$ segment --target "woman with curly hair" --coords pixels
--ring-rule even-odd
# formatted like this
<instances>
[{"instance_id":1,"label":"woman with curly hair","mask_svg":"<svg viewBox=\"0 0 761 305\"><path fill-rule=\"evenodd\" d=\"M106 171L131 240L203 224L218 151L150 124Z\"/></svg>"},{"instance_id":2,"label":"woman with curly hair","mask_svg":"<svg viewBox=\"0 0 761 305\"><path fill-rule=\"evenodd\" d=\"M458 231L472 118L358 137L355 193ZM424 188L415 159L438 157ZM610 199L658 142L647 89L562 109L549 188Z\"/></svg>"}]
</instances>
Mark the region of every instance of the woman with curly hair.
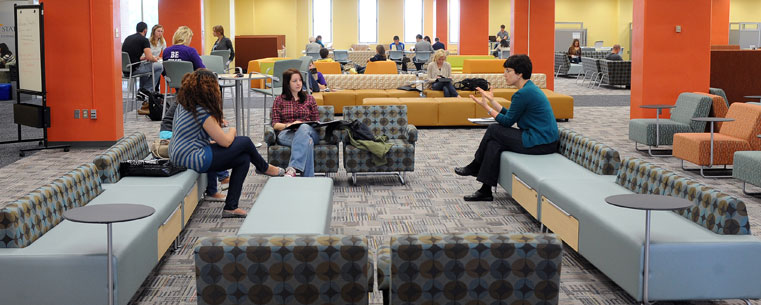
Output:
<instances>
[{"instance_id":1,"label":"woman with curly hair","mask_svg":"<svg viewBox=\"0 0 761 305\"><path fill-rule=\"evenodd\" d=\"M280 175L283 169L269 164L260 156L250 138L241 136L235 136L237 130L233 127L226 131L222 129L225 122L222 118L222 101L216 76L210 71L206 69L200 69L185 75L182 80L182 86L177 96L177 101L180 106L176 109L169 150L170 160L177 165L183 166L201 173L232 169L228 193L223 211L222 217L244 217L248 214L238 206L244 180L249 169L250 164L254 164L257 170L271 176ZM210 144L210 139L215 142Z\"/></svg>"}]
</instances>

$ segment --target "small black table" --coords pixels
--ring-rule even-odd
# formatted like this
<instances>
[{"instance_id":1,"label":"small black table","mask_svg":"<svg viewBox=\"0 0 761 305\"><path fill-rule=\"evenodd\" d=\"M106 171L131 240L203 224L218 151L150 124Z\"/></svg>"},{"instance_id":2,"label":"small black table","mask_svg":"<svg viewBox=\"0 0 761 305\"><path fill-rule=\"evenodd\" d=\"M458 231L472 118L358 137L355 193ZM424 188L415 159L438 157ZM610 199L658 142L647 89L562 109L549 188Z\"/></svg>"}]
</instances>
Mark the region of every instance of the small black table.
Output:
<instances>
[{"instance_id":1,"label":"small black table","mask_svg":"<svg viewBox=\"0 0 761 305\"><path fill-rule=\"evenodd\" d=\"M649 266L650 236L651 210L675 210L690 207L693 203L685 199L676 197L657 195L635 194L623 194L606 197L605 200L608 204L621 207L640 210L645 210L646 214L645 239L644 269L643 284L643 303L649 304L648 297Z\"/></svg>"},{"instance_id":2,"label":"small black table","mask_svg":"<svg viewBox=\"0 0 761 305\"><path fill-rule=\"evenodd\" d=\"M641 105L640 108L647 109L656 109L656 143L655 147L656 147L660 144L659 139L659 117L662 112L663 109L671 109L677 107L674 105L658 104L654 104L652 105Z\"/></svg>"},{"instance_id":3,"label":"small black table","mask_svg":"<svg viewBox=\"0 0 761 305\"><path fill-rule=\"evenodd\" d=\"M112 258L113 258L112 241L112 224L115 223L131 221L141 219L150 216L155 213L155 209L144 205L134 204L104 204L102 205L89 205L69 210L63 213L64 219L74 222L96 224L107 224L107 255L108 277L108 304L112 305L115 303L113 294L114 286Z\"/></svg>"},{"instance_id":4,"label":"small black table","mask_svg":"<svg viewBox=\"0 0 761 305\"><path fill-rule=\"evenodd\" d=\"M710 156L709 167L713 166L714 142L714 122L729 122L735 120L730 118L710 117L698 117L696 118L692 118L693 121L706 122L710 122ZM701 176L705 177L702 171L702 166L701 169Z\"/></svg>"}]
</instances>

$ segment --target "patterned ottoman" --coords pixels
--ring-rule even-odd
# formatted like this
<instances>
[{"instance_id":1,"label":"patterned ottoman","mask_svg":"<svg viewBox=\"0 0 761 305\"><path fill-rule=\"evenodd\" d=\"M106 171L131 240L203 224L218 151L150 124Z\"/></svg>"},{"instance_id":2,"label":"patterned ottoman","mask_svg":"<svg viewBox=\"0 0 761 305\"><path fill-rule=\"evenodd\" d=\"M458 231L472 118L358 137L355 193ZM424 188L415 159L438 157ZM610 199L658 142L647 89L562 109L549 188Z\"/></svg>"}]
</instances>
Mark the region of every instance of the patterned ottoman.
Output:
<instances>
[{"instance_id":1,"label":"patterned ottoman","mask_svg":"<svg viewBox=\"0 0 761 305\"><path fill-rule=\"evenodd\" d=\"M747 194L751 194L746 191L746 183L761 187L761 151L739 151L734 153L733 172L733 178L735 178L743 181L743 192ZM753 193L756 194L761 194L761 193Z\"/></svg>"}]
</instances>

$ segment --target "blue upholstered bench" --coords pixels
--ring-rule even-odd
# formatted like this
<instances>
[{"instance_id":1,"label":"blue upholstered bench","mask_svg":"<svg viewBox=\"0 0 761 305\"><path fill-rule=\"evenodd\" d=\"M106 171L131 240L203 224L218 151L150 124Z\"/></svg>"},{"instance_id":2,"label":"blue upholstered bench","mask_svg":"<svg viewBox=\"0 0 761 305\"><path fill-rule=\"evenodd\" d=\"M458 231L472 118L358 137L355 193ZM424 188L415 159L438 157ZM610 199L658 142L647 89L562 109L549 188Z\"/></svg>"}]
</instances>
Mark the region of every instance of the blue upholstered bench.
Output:
<instances>
[{"instance_id":1,"label":"blue upholstered bench","mask_svg":"<svg viewBox=\"0 0 761 305\"><path fill-rule=\"evenodd\" d=\"M502 156L500 183L524 208L637 300L641 300L644 241L644 212L612 206L604 202L606 196L631 193L655 194L685 198L695 203L693 207L675 212L653 212L651 229L652 239L650 262L650 300L753 299L761 298L761 250L761 240L751 235L747 211L743 202L710 187L638 159L620 159L617 152L602 144L567 129L561 129L559 153L545 156L530 156L505 152Z\"/></svg>"}]
</instances>

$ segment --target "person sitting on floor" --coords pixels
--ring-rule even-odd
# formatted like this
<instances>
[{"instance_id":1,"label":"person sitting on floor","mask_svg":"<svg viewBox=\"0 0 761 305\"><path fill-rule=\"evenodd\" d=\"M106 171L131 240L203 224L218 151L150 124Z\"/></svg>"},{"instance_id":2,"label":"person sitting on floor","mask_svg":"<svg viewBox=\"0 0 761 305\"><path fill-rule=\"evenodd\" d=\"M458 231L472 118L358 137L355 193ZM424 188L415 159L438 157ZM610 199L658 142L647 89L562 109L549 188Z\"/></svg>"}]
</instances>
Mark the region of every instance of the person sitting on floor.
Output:
<instances>
[{"instance_id":1,"label":"person sitting on floor","mask_svg":"<svg viewBox=\"0 0 761 305\"><path fill-rule=\"evenodd\" d=\"M479 88L481 98L470 95L473 100L486 110L488 114L500 124L490 124L484 135L475 154L474 160L465 167L458 167L454 169L455 173L462 176L475 176L479 182L483 183L482 187L473 194L464 197L465 201L493 201L491 188L498 184L500 156L503 151L511 151L516 153L537 155L554 153L557 151L559 134L557 124L550 104L544 93L530 79L532 72L532 64L530 58L526 55L512 55L504 63L505 70L504 75L507 85L515 86L520 89L512 96L510 109L506 109L494 100L492 93ZM511 127L517 123L518 128Z\"/></svg>"},{"instance_id":2,"label":"person sitting on floor","mask_svg":"<svg viewBox=\"0 0 761 305\"><path fill-rule=\"evenodd\" d=\"M428 79L432 81L431 90L439 90L443 91L445 97L458 97L458 93L454 87L451 78L451 67L450 63L446 62L446 51L442 50L439 50L435 52L432 62L428 66Z\"/></svg>"},{"instance_id":3,"label":"person sitting on floor","mask_svg":"<svg viewBox=\"0 0 761 305\"><path fill-rule=\"evenodd\" d=\"M285 177L294 177L299 172L305 177L314 177L314 145L319 142L319 133L307 124L302 124L295 128L288 128L292 125L307 122L319 121L319 115L315 99L302 90L303 84L300 72L296 69L288 69L282 74L283 86L283 91L274 101L271 113L273 129L277 132L277 144L291 147L291 151L289 163L285 173Z\"/></svg>"},{"instance_id":4,"label":"person sitting on floor","mask_svg":"<svg viewBox=\"0 0 761 305\"><path fill-rule=\"evenodd\" d=\"M222 102L217 76L212 72L206 69L200 69L185 75L182 80L182 87L177 96L178 107L175 113L172 131L172 140L169 147L170 160L176 165L183 166L201 173L232 169L228 193L223 210L222 217L244 217L248 214L238 206L243 184L251 163L259 171L271 176L278 176L284 169L268 164L260 155L249 137L241 136L235 136L236 130L233 126L227 131L223 131ZM216 143L210 145L210 139Z\"/></svg>"}]
</instances>

